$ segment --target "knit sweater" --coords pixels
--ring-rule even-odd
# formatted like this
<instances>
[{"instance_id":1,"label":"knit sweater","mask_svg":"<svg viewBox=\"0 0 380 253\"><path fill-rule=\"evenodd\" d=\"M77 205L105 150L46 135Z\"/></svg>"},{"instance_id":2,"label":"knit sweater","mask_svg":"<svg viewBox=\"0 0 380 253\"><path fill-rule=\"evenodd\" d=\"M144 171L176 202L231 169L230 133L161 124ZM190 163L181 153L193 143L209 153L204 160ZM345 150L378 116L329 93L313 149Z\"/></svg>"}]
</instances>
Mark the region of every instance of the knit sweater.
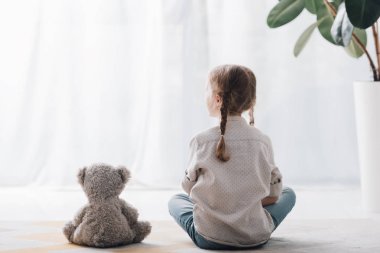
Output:
<instances>
[{"instance_id":1,"label":"knit sweater","mask_svg":"<svg viewBox=\"0 0 380 253\"><path fill-rule=\"evenodd\" d=\"M216 127L209 129L196 135L190 142L190 160L182 184L183 189L188 193L194 204L193 212L195 229L201 235L208 240L222 244L240 247L250 247L261 244L269 239L274 227L273 221L268 211L263 208L261 200L268 196L276 197L280 196L282 189L282 175L275 165L271 141L268 137L255 127L248 125L245 119L239 116L230 116L227 120L225 135L226 150L231 158L226 162L219 161L215 155L217 144L220 138L220 128Z\"/></svg>"}]
</instances>

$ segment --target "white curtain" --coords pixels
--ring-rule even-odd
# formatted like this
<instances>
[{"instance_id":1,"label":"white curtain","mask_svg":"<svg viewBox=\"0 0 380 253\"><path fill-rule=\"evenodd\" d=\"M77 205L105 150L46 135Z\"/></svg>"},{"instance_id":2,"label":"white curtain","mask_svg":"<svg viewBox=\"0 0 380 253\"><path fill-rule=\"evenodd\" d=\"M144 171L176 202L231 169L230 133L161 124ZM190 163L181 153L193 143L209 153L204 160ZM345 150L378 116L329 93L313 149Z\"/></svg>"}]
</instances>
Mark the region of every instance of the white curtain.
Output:
<instances>
[{"instance_id":1,"label":"white curtain","mask_svg":"<svg viewBox=\"0 0 380 253\"><path fill-rule=\"evenodd\" d=\"M46 185L53 186L76 186L76 172L79 167L96 162L104 162L116 165L123 164L130 168L135 181L148 186L169 187L178 186L187 163L189 139L197 132L217 124L216 120L208 117L204 101L205 81L209 70L216 65L228 63L247 65L255 72L258 82L256 117L257 127L270 136L274 145L276 161L288 184L333 183L358 183L358 168L352 90L352 80L371 78L366 59L354 60L349 58L342 49L333 47L315 33L302 55L296 60L292 55L292 48L298 36L314 19L305 12L299 19L282 28L271 30L266 26L266 17L270 9L277 1L225 0L1 0L0 8L0 186Z\"/></svg>"}]
</instances>

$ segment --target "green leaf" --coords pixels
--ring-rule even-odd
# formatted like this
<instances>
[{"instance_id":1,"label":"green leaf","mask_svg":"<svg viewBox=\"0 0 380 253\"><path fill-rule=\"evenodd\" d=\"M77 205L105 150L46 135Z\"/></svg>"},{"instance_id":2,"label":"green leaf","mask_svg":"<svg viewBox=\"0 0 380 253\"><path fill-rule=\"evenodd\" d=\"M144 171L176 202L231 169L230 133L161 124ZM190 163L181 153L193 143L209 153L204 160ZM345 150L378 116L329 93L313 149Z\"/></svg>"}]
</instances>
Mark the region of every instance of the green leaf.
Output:
<instances>
[{"instance_id":1,"label":"green leaf","mask_svg":"<svg viewBox=\"0 0 380 253\"><path fill-rule=\"evenodd\" d=\"M335 1L328 1L332 3L331 4L336 8L334 9L338 9L338 8L343 1L341 0L333 0Z\"/></svg>"},{"instance_id":2,"label":"green leaf","mask_svg":"<svg viewBox=\"0 0 380 253\"><path fill-rule=\"evenodd\" d=\"M364 29L368 28L376 22L380 16L380 1L378 0L346 0L345 2L348 16L352 24L356 27Z\"/></svg>"},{"instance_id":3,"label":"green leaf","mask_svg":"<svg viewBox=\"0 0 380 253\"><path fill-rule=\"evenodd\" d=\"M323 0L305 0L305 7L310 13L315 14L316 14L317 10L317 5L322 3Z\"/></svg>"},{"instance_id":4,"label":"green leaf","mask_svg":"<svg viewBox=\"0 0 380 253\"><path fill-rule=\"evenodd\" d=\"M351 56L355 58L357 58L361 57L364 53L364 51L360 48L356 42L355 43L353 37L347 47L345 47L345 51ZM363 44L364 45L366 46L367 42L367 40L366 31L358 28L354 28L354 30L353 34L355 34Z\"/></svg>"},{"instance_id":5,"label":"green leaf","mask_svg":"<svg viewBox=\"0 0 380 253\"><path fill-rule=\"evenodd\" d=\"M300 54L304 47L307 43L313 32L318 25L318 22L315 22L306 29L301 35L298 39L295 45L293 52L294 56L296 57Z\"/></svg>"},{"instance_id":6,"label":"green leaf","mask_svg":"<svg viewBox=\"0 0 380 253\"><path fill-rule=\"evenodd\" d=\"M334 19L333 17L327 8L325 4L321 3L323 4L317 6L317 19L319 23L318 28L318 29L320 33L325 39L333 44L336 44L331 35L331 29Z\"/></svg>"},{"instance_id":7,"label":"green leaf","mask_svg":"<svg viewBox=\"0 0 380 253\"><path fill-rule=\"evenodd\" d=\"M281 0L270 12L267 19L267 23L269 27L274 28L279 27L283 25L288 23L294 19L301 13L305 6L305 4L304 0Z\"/></svg>"}]
</instances>

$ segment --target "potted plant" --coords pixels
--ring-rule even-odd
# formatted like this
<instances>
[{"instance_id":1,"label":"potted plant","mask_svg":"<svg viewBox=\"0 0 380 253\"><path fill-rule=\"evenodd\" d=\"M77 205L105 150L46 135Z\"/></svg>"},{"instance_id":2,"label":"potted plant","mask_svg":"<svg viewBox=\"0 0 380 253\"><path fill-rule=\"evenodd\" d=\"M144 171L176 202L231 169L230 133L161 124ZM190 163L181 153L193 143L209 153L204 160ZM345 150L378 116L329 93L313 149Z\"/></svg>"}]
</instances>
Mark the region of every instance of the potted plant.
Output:
<instances>
[{"instance_id":1,"label":"potted plant","mask_svg":"<svg viewBox=\"0 0 380 253\"><path fill-rule=\"evenodd\" d=\"M293 52L296 57L300 54L315 29L318 29L320 34L329 42L335 45L343 47L348 54L353 57L358 58L364 55L368 59L372 74L373 80L354 82L354 94L356 117L357 134L358 140L362 195L364 207L368 210L374 212L380 212L380 50L378 21L380 14L380 0L293 0L282 0L273 7L268 16L267 21L269 27L274 28L279 27L288 23L293 20L305 9L311 14L316 16L316 21L308 27L300 36L295 45ZM375 52L375 56L373 59L367 47L367 36L366 31L367 27L373 37Z\"/></svg>"}]
</instances>

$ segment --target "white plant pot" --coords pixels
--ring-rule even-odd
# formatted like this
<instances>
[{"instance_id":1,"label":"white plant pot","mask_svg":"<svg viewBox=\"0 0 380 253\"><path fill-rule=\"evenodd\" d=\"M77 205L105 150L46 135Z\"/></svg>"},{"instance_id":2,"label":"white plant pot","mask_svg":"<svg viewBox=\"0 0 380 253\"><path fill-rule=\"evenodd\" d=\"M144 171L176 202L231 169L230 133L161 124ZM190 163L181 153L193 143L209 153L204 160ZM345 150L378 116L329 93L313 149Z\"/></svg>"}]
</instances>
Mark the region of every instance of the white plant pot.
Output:
<instances>
[{"instance_id":1,"label":"white plant pot","mask_svg":"<svg viewBox=\"0 0 380 253\"><path fill-rule=\"evenodd\" d=\"M363 205L366 210L370 212L380 213L380 82L372 82L356 81L354 84L354 94L358 145L359 157L359 162L361 174L361 185Z\"/></svg>"}]
</instances>

